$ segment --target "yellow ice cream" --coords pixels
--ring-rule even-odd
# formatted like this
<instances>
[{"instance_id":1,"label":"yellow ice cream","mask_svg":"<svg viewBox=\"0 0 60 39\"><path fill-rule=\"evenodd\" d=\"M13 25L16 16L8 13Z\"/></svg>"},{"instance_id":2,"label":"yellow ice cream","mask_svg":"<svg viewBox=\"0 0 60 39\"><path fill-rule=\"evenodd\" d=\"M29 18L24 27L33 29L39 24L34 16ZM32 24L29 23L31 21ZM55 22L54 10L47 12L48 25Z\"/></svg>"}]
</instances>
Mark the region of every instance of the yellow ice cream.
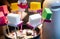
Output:
<instances>
[{"instance_id":1,"label":"yellow ice cream","mask_svg":"<svg viewBox=\"0 0 60 39\"><path fill-rule=\"evenodd\" d=\"M11 7L12 11L17 11L18 9L18 3L11 3Z\"/></svg>"},{"instance_id":2,"label":"yellow ice cream","mask_svg":"<svg viewBox=\"0 0 60 39\"><path fill-rule=\"evenodd\" d=\"M41 9L41 3L39 2L30 2L30 9L33 10L37 10Z\"/></svg>"}]
</instances>

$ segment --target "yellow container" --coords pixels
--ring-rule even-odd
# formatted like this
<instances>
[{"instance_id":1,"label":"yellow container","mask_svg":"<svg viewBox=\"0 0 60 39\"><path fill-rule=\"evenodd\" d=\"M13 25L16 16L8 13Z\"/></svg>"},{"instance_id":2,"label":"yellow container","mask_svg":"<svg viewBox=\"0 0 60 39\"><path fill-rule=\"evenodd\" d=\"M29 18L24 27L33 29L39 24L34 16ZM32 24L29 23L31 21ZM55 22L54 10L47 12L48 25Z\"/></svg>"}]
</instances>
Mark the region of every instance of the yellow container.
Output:
<instances>
[{"instance_id":1,"label":"yellow container","mask_svg":"<svg viewBox=\"0 0 60 39\"><path fill-rule=\"evenodd\" d=\"M41 9L41 3L39 2L30 2L30 9L33 10L37 10Z\"/></svg>"},{"instance_id":2,"label":"yellow container","mask_svg":"<svg viewBox=\"0 0 60 39\"><path fill-rule=\"evenodd\" d=\"M11 3L11 10L13 11L17 11L18 9L18 3Z\"/></svg>"}]
</instances>

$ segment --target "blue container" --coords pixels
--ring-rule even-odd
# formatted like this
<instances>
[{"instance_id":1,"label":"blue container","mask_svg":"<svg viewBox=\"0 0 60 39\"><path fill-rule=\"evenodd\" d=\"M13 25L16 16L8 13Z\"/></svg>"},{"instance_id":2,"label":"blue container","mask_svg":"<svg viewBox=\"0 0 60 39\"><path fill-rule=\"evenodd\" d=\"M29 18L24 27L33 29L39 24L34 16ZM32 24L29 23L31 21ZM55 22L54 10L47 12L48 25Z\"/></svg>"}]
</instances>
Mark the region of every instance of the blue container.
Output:
<instances>
[{"instance_id":1,"label":"blue container","mask_svg":"<svg viewBox=\"0 0 60 39\"><path fill-rule=\"evenodd\" d=\"M57 2L51 4L50 7L50 8L52 11L53 12L52 17L52 25L54 28L54 36L55 34L54 39L60 39L60 2L59 1L55 1Z\"/></svg>"},{"instance_id":2,"label":"blue container","mask_svg":"<svg viewBox=\"0 0 60 39\"><path fill-rule=\"evenodd\" d=\"M49 34L48 38L49 36L51 37L47 39L60 39L60 2L58 1L55 2L49 5L49 7L53 13L52 16L51 20L52 18L51 23L46 22L44 23L45 25L44 24L46 31L47 29L48 34L47 35Z\"/></svg>"}]
</instances>

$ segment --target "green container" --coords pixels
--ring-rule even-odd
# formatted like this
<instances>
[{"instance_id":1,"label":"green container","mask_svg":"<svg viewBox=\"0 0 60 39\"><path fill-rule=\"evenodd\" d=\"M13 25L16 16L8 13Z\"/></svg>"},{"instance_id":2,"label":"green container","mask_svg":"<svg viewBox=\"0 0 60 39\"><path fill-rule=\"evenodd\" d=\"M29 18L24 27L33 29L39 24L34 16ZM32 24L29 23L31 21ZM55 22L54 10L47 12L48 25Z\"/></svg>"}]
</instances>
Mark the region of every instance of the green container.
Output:
<instances>
[{"instance_id":1,"label":"green container","mask_svg":"<svg viewBox=\"0 0 60 39\"><path fill-rule=\"evenodd\" d=\"M52 13L50 9L48 8L44 8L46 9L43 9L42 15L42 19L46 20L50 20Z\"/></svg>"}]
</instances>

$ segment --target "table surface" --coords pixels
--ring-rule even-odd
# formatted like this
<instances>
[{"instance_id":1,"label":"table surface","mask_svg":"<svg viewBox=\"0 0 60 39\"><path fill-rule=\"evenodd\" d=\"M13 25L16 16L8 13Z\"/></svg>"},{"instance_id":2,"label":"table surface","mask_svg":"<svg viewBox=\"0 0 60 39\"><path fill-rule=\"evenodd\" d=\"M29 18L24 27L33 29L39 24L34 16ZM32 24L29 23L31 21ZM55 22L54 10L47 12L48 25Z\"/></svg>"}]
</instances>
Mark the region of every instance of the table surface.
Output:
<instances>
[{"instance_id":1,"label":"table surface","mask_svg":"<svg viewBox=\"0 0 60 39\"><path fill-rule=\"evenodd\" d=\"M13 38L11 39L16 38L16 34L17 32L17 37L26 38L24 39L32 38L38 35L35 34L35 35L31 35L27 36L26 33L27 31L28 33L28 31L33 33L34 34L34 33L33 30L27 29L25 29L23 33L23 30L22 32L19 30L15 32L8 34L10 35L6 34L6 36L9 38ZM35 31L35 33L36 33L36 32Z\"/></svg>"}]
</instances>

